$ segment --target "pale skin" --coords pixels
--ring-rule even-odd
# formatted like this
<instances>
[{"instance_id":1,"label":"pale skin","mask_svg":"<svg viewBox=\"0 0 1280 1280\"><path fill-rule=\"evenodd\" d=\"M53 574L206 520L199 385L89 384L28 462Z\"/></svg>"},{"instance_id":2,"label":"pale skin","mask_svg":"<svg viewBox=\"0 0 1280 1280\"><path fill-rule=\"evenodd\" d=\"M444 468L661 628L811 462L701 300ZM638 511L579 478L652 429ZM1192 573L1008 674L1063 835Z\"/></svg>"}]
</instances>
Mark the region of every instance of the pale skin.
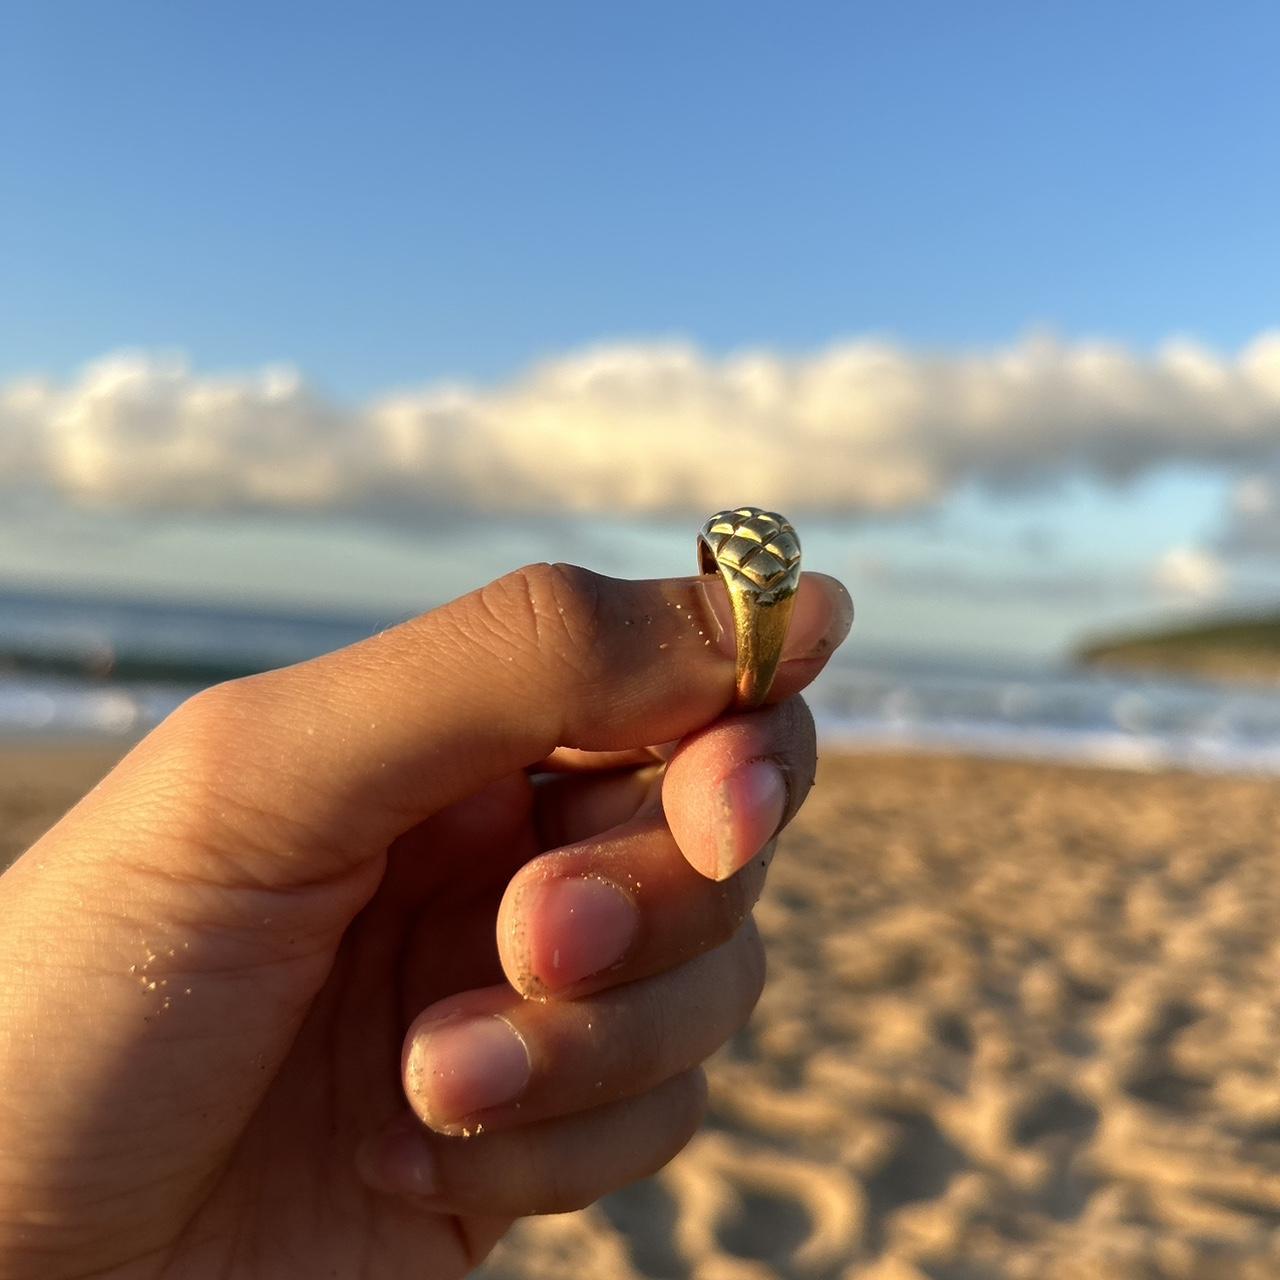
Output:
<instances>
[{"instance_id":1,"label":"pale skin","mask_svg":"<svg viewBox=\"0 0 1280 1280\"><path fill-rule=\"evenodd\" d=\"M726 596L714 578L622 582L568 566L533 565L361 644L285 670L217 686L182 706L0 879L0 1276L13 1279L251 1277L462 1278L520 1215L576 1209L661 1168L694 1134L706 1105L701 1063L747 1021L764 979L763 951L749 913L763 885L776 831L793 817L815 774L813 724L799 694L848 632L853 607L834 579L804 574L787 648L765 708L729 715L734 675Z\"/></svg>"}]
</instances>

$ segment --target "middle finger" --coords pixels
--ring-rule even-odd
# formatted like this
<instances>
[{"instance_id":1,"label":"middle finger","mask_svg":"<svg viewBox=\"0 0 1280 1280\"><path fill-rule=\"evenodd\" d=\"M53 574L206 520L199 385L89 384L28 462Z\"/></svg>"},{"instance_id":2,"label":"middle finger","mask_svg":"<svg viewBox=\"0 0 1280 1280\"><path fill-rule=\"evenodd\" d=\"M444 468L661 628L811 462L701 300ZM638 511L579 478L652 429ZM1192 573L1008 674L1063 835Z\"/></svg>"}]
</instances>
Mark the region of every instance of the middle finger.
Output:
<instances>
[{"instance_id":1,"label":"middle finger","mask_svg":"<svg viewBox=\"0 0 1280 1280\"><path fill-rule=\"evenodd\" d=\"M574 996L661 972L724 942L745 918L761 891L775 833L795 813L811 781L815 755L811 717L800 698L767 709L730 717L683 742L665 771L660 800L656 791L637 811L635 791L618 793L634 818L546 853L523 865L506 888L498 913L498 946L503 969L513 986L528 997ZM741 785L743 773L752 779L766 762L779 767L784 784L772 791ZM602 781L597 775L591 786L591 830L609 808L609 797L594 794Z\"/></svg>"}]
</instances>

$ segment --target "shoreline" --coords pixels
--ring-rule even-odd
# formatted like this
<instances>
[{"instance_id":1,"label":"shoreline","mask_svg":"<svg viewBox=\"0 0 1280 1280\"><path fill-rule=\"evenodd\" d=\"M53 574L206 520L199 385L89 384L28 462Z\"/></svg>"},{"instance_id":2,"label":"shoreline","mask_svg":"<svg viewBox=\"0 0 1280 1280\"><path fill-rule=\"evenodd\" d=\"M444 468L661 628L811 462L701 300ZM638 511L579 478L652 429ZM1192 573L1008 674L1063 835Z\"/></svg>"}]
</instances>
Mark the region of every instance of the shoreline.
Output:
<instances>
[{"instance_id":1,"label":"shoreline","mask_svg":"<svg viewBox=\"0 0 1280 1280\"><path fill-rule=\"evenodd\" d=\"M995 763L1043 765L1049 767L1109 770L1139 774L1174 772L1200 776L1280 779L1280 739L1273 745L1248 751L1240 748L1227 751L1196 743L1172 744L1164 740L1127 733L1029 734L1007 726L991 726L985 733L968 726L951 734L943 730L911 736L886 728L858 731L819 732L819 749L838 755L902 757L916 759L959 758Z\"/></svg>"}]
</instances>

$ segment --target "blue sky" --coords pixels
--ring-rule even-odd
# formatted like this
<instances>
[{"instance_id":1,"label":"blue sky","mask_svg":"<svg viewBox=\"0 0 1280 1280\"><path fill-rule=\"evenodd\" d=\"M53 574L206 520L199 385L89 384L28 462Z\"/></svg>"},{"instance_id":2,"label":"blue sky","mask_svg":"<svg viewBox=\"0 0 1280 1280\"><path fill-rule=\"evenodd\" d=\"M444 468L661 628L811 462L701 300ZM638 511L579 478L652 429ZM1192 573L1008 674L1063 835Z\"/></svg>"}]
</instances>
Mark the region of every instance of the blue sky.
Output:
<instances>
[{"instance_id":1,"label":"blue sky","mask_svg":"<svg viewBox=\"0 0 1280 1280\"><path fill-rule=\"evenodd\" d=\"M85 364L116 351L182 352L194 370L212 375L289 363L327 403L340 407L444 380L499 387L543 363L600 343L686 341L711 360L752 349L799 360L847 339L879 338L908 351L964 358L1046 330L1068 343L1105 338L1140 360L1179 336L1231 354L1277 324L1280 95L1274 86L1280 12L1267 4L820 4L162 5L10 5L0 23L0 385L37 374L67 384ZM869 630L888 646L917 634L934 601L923 568L961 562L955 580L1036 571L1077 581L1099 565L1137 582L1172 548L1212 551L1239 468L1149 466L1136 490L1064 483L1014 495L960 483L935 496L928 518L891 514L830 525L831 554L881 576ZM87 519L128 529L136 554L128 581L167 589L160 544L192 529L231 589L244 518L122 512L30 517L27 541L0 552L0 575L50 579L120 572L58 548L59 531ZM1120 586L1067 607L1026 596L1003 605L1048 652L1100 619L1135 616L1169 601ZM322 537L366 544L370 530L339 522ZM976 614L964 642L986 642Z\"/></svg>"}]
</instances>

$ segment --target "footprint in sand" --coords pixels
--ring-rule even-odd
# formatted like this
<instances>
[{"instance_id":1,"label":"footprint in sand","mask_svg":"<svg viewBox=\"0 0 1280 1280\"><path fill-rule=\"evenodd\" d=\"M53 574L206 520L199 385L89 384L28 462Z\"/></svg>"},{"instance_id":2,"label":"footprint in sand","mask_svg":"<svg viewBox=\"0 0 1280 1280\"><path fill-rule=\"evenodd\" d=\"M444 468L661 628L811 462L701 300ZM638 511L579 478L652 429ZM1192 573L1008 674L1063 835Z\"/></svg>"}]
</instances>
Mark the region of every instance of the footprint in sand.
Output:
<instances>
[{"instance_id":1,"label":"footprint in sand","mask_svg":"<svg viewBox=\"0 0 1280 1280\"><path fill-rule=\"evenodd\" d=\"M689 1276L702 1280L747 1280L775 1276L818 1277L827 1275L858 1247L865 1215L864 1197L858 1183L840 1166L819 1164L766 1149L720 1132L700 1134L682 1158L659 1176L678 1207L676 1239Z\"/></svg>"}]
</instances>

